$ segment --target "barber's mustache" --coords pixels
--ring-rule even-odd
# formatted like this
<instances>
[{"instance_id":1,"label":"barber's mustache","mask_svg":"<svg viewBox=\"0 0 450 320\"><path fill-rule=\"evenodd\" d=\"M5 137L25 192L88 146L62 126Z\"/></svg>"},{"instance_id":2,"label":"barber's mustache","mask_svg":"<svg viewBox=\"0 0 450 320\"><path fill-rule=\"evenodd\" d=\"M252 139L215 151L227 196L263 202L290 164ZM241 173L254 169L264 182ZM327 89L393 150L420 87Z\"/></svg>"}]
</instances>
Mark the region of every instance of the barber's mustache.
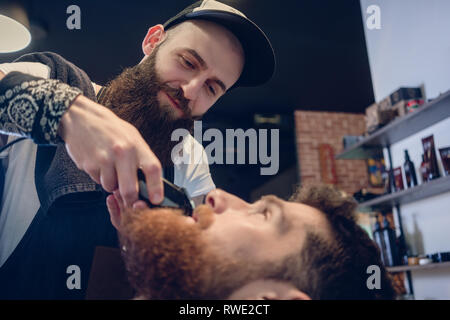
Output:
<instances>
[{"instance_id":1,"label":"barber's mustache","mask_svg":"<svg viewBox=\"0 0 450 320\"><path fill-rule=\"evenodd\" d=\"M161 90L165 91L172 99L176 100L180 108L184 113L186 117L191 117L191 111L188 105L189 104L189 100L184 97L184 94L181 88L173 88L165 84L161 84Z\"/></svg>"}]
</instances>

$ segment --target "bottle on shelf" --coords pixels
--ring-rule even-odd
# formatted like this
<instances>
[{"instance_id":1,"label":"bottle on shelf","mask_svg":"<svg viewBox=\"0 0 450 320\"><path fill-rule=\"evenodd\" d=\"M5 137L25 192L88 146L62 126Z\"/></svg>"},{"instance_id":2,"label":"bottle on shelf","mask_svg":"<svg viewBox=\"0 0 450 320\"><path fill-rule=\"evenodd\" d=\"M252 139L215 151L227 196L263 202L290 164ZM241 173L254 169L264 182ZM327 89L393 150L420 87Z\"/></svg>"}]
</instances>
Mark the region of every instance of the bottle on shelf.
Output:
<instances>
[{"instance_id":1,"label":"bottle on shelf","mask_svg":"<svg viewBox=\"0 0 450 320\"><path fill-rule=\"evenodd\" d=\"M375 226L374 224L373 237L375 242L379 248L380 252L381 259L384 265L386 265L386 250L383 238L381 224L380 226L379 220L377 215L376 219Z\"/></svg>"},{"instance_id":2,"label":"bottle on shelf","mask_svg":"<svg viewBox=\"0 0 450 320\"><path fill-rule=\"evenodd\" d=\"M425 183L429 181L430 169L429 161L428 160L426 154L422 154L422 162L420 167L420 171L422 179L422 183Z\"/></svg>"},{"instance_id":3,"label":"bottle on shelf","mask_svg":"<svg viewBox=\"0 0 450 320\"><path fill-rule=\"evenodd\" d=\"M434 136L432 135L430 136L422 139L423 146L424 150L429 167L428 181L439 178L440 176L439 167L438 169L437 159L435 151Z\"/></svg>"},{"instance_id":4,"label":"bottle on shelf","mask_svg":"<svg viewBox=\"0 0 450 320\"><path fill-rule=\"evenodd\" d=\"M405 161L403 166L404 168L407 188L410 188L418 185L417 180L414 163L411 161L408 152L408 150L404 150L405 154Z\"/></svg>"},{"instance_id":5,"label":"bottle on shelf","mask_svg":"<svg viewBox=\"0 0 450 320\"><path fill-rule=\"evenodd\" d=\"M383 222L382 227L383 227L381 231L386 250L385 249L386 255L385 254L386 261L386 266L394 266L399 265L399 255L395 230L391 227L389 222L385 215L383 215Z\"/></svg>"},{"instance_id":6,"label":"bottle on shelf","mask_svg":"<svg viewBox=\"0 0 450 320\"><path fill-rule=\"evenodd\" d=\"M395 182L395 190L396 192L404 190L403 178L402 173L402 168L400 167L396 167L398 168L394 168L393 171Z\"/></svg>"},{"instance_id":7,"label":"bottle on shelf","mask_svg":"<svg viewBox=\"0 0 450 320\"><path fill-rule=\"evenodd\" d=\"M382 178L383 184L384 194L388 194L392 192L391 187L390 169L386 169L388 170L384 170L382 174Z\"/></svg>"},{"instance_id":8,"label":"bottle on shelf","mask_svg":"<svg viewBox=\"0 0 450 320\"><path fill-rule=\"evenodd\" d=\"M394 174L392 168L388 168L390 169L387 169L387 179L388 177L387 186L387 193L392 193L396 192L395 181Z\"/></svg>"},{"instance_id":9,"label":"bottle on shelf","mask_svg":"<svg viewBox=\"0 0 450 320\"><path fill-rule=\"evenodd\" d=\"M411 256L411 250L409 249L404 236L403 232L402 231L400 235L397 239L398 257L400 266L401 265L408 265L408 257Z\"/></svg>"}]
</instances>

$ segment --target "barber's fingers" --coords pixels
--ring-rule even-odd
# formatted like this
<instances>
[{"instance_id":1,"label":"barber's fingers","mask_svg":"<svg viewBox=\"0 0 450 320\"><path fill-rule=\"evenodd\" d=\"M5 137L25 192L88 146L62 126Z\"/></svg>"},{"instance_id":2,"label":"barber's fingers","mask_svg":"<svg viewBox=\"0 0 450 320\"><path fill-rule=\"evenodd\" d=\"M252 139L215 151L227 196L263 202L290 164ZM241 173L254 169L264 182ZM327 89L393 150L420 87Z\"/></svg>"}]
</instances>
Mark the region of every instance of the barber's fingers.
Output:
<instances>
[{"instance_id":1,"label":"barber's fingers","mask_svg":"<svg viewBox=\"0 0 450 320\"><path fill-rule=\"evenodd\" d=\"M120 211L123 212L125 209L125 205L122 197L121 196L120 191L117 189L113 191L114 198L116 201L116 203Z\"/></svg>"},{"instance_id":2,"label":"barber's fingers","mask_svg":"<svg viewBox=\"0 0 450 320\"><path fill-rule=\"evenodd\" d=\"M100 170L98 168L91 164L87 164L82 167L82 168L90 177L90 178L98 184L101 184L100 174Z\"/></svg>"},{"instance_id":3,"label":"barber's fingers","mask_svg":"<svg viewBox=\"0 0 450 320\"><path fill-rule=\"evenodd\" d=\"M149 151L143 157L140 167L145 176L146 180L146 184L150 201L156 205L162 202L163 198L162 168L160 162L151 150L147 150Z\"/></svg>"},{"instance_id":4,"label":"barber's fingers","mask_svg":"<svg viewBox=\"0 0 450 320\"><path fill-rule=\"evenodd\" d=\"M103 166L100 170L100 182L103 188L108 192L112 192L118 188L117 174L115 169L114 166L109 165L111 166Z\"/></svg>"},{"instance_id":5,"label":"barber's fingers","mask_svg":"<svg viewBox=\"0 0 450 320\"><path fill-rule=\"evenodd\" d=\"M122 197L121 196L119 190L115 189L113 193L106 198L106 203L110 216L111 222L115 228L119 230L121 224L121 220L122 212L124 212L125 208ZM138 200L132 205L133 210L138 210L149 209L148 205L142 200Z\"/></svg>"},{"instance_id":6,"label":"barber's fingers","mask_svg":"<svg viewBox=\"0 0 450 320\"><path fill-rule=\"evenodd\" d=\"M106 203L110 216L110 218L111 222L116 229L120 228L121 217L121 213L117 200L114 195L109 195L106 199Z\"/></svg>"},{"instance_id":7,"label":"barber's fingers","mask_svg":"<svg viewBox=\"0 0 450 320\"><path fill-rule=\"evenodd\" d=\"M120 194L119 190L114 190L113 195L115 202L118 207L119 211L122 212L125 210L125 206L122 198ZM145 209L149 209L149 208L146 202L141 200L137 200L139 201L134 202L132 206L132 207L134 210Z\"/></svg>"},{"instance_id":8,"label":"barber's fingers","mask_svg":"<svg viewBox=\"0 0 450 320\"><path fill-rule=\"evenodd\" d=\"M149 209L148 205L143 201L141 200L136 201L133 205L133 209L135 210L138 210Z\"/></svg>"},{"instance_id":9,"label":"barber's fingers","mask_svg":"<svg viewBox=\"0 0 450 320\"><path fill-rule=\"evenodd\" d=\"M126 207L131 207L134 202L138 200L138 194L137 165L137 161L135 153L131 151L123 151L117 159L116 163L116 167L118 183L120 194Z\"/></svg>"}]
</instances>

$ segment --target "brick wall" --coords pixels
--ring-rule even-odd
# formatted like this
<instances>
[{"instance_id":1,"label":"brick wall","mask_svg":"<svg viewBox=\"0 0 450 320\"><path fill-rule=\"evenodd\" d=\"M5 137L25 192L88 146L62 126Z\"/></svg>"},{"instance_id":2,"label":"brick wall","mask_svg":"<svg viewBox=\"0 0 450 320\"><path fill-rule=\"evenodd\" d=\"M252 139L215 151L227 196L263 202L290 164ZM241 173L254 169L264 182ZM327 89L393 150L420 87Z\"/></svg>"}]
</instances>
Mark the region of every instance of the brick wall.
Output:
<instances>
[{"instance_id":1,"label":"brick wall","mask_svg":"<svg viewBox=\"0 0 450 320\"><path fill-rule=\"evenodd\" d=\"M299 163L301 184L314 183L322 182L320 167L319 144L331 144L335 155L339 154L343 149L342 139L344 135L362 135L365 131L365 126L364 115L360 114L325 112L303 111L296 111L295 116L297 147ZM337 186L343 190L351 194L368 185L368 181L367 166L365 160L335 160L335 164L337 179Z\"/></svg>"}]
</instances>

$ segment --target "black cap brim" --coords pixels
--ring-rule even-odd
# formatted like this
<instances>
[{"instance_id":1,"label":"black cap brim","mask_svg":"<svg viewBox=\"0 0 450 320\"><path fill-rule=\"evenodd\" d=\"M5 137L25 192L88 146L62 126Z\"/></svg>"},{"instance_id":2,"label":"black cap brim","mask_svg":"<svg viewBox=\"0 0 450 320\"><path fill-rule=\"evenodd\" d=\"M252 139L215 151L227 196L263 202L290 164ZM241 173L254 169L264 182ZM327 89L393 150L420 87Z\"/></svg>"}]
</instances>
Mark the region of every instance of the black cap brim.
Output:
<instances>
[{"instance_id":1,"label":"black cap brim","mask_svg":"<svg viewBox=\"0 0 450 320\"><path fill-rule=\"evenodd\" d=\"M233 33L239 40L243 48L245 55L245 62L242 74L233 87L244 86L242 87L257 86L266 83L273 75L275 68L275 55L269 40L262 30L254 23L250 20L239 15L217 10L201 10L203 11L190 12L170 20L163 26L167 29L186 20L205 20L217 23L223 26Z\"/></svg>"}]
</instances>

